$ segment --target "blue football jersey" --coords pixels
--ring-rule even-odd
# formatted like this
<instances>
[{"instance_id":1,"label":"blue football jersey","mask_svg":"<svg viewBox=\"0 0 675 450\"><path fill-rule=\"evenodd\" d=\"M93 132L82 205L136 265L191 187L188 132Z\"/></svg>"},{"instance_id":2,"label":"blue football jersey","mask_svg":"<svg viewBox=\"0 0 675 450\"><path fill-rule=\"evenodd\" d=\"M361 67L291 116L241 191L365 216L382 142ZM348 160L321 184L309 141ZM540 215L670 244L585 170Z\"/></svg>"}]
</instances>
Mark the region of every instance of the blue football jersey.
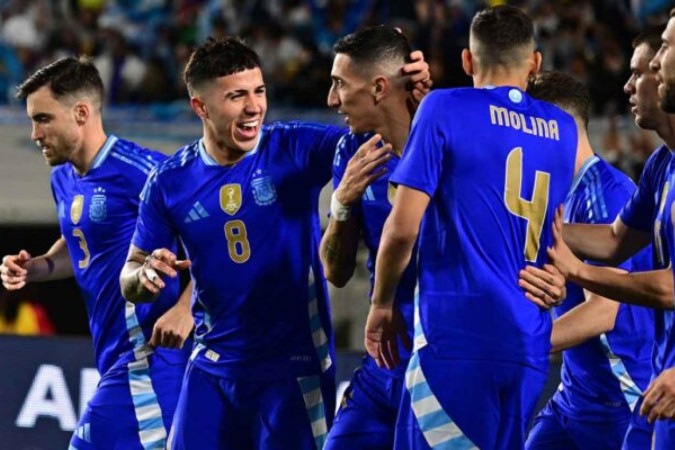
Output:
<instances>
[{"instance_id":1,"label":"blue football jersey","mask_svg":"<svg viewBox=\"0 0 675 450\"><path fill-rule=\"evenodd\" d=\"M176 303L178 296L178 282L170 282L158 300L154 304L136 305L125 301L120 292L119 275L125 263L130 241L135 227L139 204L139 195L151 170L160 161L166 158L163 154L140 147L136 144L110 135L93 161L90 170L81 177L69 163L53 168L51 179L52 190L57 207L61 232L66 241L74 269L74 275L85 300L94 345L97 368L102 375L116 364L121 364L143 357L152 352L147 344L155 321L168 309ZM176 246L170 242L167 246Z\"/></svg>"},{"instance_id":2,"label":"blue football jersey","mask_svg":"<svg viewBox=\"0 0 675 450\"><path fill-rule=\"evenodd\" d=\"M552 242L551 225L556 207L563 202L572 183L577 143L577 131L572 117L553 105L533 99L519 89L507 87L481 89L467 88L434 91L425 97L415 117L407 147L391 181L426 193L432 198L422 221L419 239L419 310L421 330L436 356L479 360L484 359L530 365L543 371L547 367L552 316L527 300L517 284L517 273L528 264L542 265L546 258L546 249Z\"/></svg>"},{"instance_id":3,"label":"blue football jersey","mask_svg":"<svg viewBox=\"0 0 675 450\"><path fill-rule=\"evenodd\" d=\"M386 173L369 185L360 200L352 208L352 215L358 218L361 228L362 238L368 250L367 267L370 278L370 290L368 298L372 295L375 267L375 262L384 224L391 210L396 189L389 182L389 178L400 161L399 157L392 153L391 158L384 166ZM401 312L412 343L414 295L416 285L415 256L413 256L400 281L396 293L396 304ZM336 150L333 168L333 185L336 189L344 175L347 164L361 145L373 135L359 135L349 134L341 139ZM381 373L403 376L405 372L405 367L411 352L399 344L399 352L402 362L394 371L384 370ZM377 366L372 358L366 358L364 365Z\"/></svg>"},{"instance_id":4,"label":"blue football jersey","mask_svg":"<svg viewBox=\"0 0 675 450\"><path fill-rule=\"evenodd\" d=\"M661 145L649 158L646 163L637 189L620 214L622 221L629 227L646 232L651 232L654 257L654 270L669 267L670 263L669 249L666 243L667 238L664 228L663 216L670 185L669 181L670 168L672 160L672 153L666 145ZM664 310L655 313L655 339L652 357L652 364L653 374L658 375L668 365L664 365L664 358L669 337L672 327L672 312Z\"/></svg>"},{"instance_id":5,"label":"blue football jersey","mask_svg":"<svg viewBox=\"0 0 675 450\"><path fill-rule=\"evenodd\" d=\"M194 363L204 371L227 378L268 379L313 374L332 365L332 336L326 284L318 253L321 232L318 211L319 191L330 179L333 156L338 140L347 131L341 128L294 122L264 126L257 147L236 164L221 167L206 151L200 139L180 149L153 172L143 192L137 228L132 242L135 246L148 252L169 245L178 235L192 263L190 270L195 286L196 301L204 313L197 326L197 349L193 353Z\"/></svg>"},{"instance_id":6,"label":"blue football jersey","mask_svg":"<svg viewBox=\"0 0 675 450\"><path fill-rule=\"evenodd\" d=\"M562 381L561 387L552 399L565 414L578 420L617 420L617 417L629 415L634 408L642 393L647 388L651 375L651 354L654 338L654 309L625 304L620 304L613 330L563 352ZM636 187L626 175L599 158L594 156L587 161L577 175L565 202L565 223L611 224ZM567 296L563 304L555 309L555 316L559 317L585 301L583 289L572 283L567 284ZM651 270L651 246L621 265L625 271Z\"/></svg>"},{"instance_id":7,"label":"blue football jersey","mask_svg":"<svg viewBox=\"0 0 675 450\"><path fill-rule=\"evenodd\" d=\"M655 344L655 355L654 376L657 376L661 371L675 366L675 333L673 329L673 324L675 317L673 310L663 310L657 317L657 338ZM675 254L675 214L675 190L667 188L675 183L675 171L672 163L668 169L666 185L663 191L668 191L662 208L661 208L657 218L662 224L665 244L670 254Z\"/></svg>"},{"instance_id":8,"label":"blue football jersey","mask_svg":"<svg viewBox=\"0 0 675 450\"><path fill-rule=\"evenodd\" d=\"M664 235L662 231L662 224L658 216L662 209L668 192L668 182L667 178L672 157L672 153L666 145L662 145L648 158L640 178L638 188L620 212L620 217L624 224L634 229L645 232L652 233L654 248L654 269L669 267L670 260L667 247L664 243Z\"/></svg>"}]
</instances>

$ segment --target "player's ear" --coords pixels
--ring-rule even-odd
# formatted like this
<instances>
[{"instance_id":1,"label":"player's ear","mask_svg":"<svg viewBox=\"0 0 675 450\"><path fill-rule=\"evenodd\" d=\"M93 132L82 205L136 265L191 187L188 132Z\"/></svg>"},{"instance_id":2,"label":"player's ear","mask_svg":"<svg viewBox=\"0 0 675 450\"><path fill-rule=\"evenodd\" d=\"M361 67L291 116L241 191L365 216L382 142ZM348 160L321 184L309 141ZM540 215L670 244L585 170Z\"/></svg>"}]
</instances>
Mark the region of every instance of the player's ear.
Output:
<instances>
[{"instance_id":1,"label":"player's ear","mask_svg":"<svg viewBox=\"0 0 675 450\"><path fill-rule=\"evenodd\" d=\"M78 125L82 125L87 122L91 112L90 105L84 102L77 102L73 108L74 119Z\"/></svg>"},{"instance_id":2,"label":"player's ear","mask_svg":"<svg viewBox=\"0 0 675 450\"><path fill-rule=\"evenodd\" d=\"M473 76L474 74L473 60L472 55L469 49L466 48L462 50L461 58L462 60L462 66L465 73L469 76Z\"/></svg>"},{"instance_id":3,"label":"player's ear","mask_svg":"<svg viewBox=\"0 0 675 450\"><path fill-rule=\"evenodd\" d=\"M532 68L529 75L530 77L534 77L535 76L540 72L542 63L542 56L541 52L537 51L536 50L533 54L532 61L531 59Z\"/></svg>"},{"instance_id":4,"label":"player's ear","mask_svg":"<svg viewBox=\"0 0 675 450\"><path fill-rule=\"evenodd\" d=\"M206 106L204 102L198 97L195 96L190 98L190 105L194 112L202 119L208 119L208 111Z\"/></svg>"},{"instance_id":5,"label":"player's ear","mask_svg":"<svg viewBox=\"0 0 675 450\"><path fill-rule=\"evenodd\" d=\"M378 76L378 77L374 79L372 87L372 93L375 103L379 103L385 96L389 89L390 84L387 78L382 76Z\"/></svg>"}]
</instances>

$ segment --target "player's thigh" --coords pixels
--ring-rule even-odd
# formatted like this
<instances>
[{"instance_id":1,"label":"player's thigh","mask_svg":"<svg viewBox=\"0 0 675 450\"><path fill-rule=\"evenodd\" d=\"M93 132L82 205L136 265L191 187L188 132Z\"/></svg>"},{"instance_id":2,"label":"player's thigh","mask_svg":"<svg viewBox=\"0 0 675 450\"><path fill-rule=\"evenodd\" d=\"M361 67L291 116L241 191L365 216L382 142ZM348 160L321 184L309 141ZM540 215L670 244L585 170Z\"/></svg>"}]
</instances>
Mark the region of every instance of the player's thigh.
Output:
<instances>
[{"instance_id":1,"label":"player's thigh","mask_svg":"<svg viewBox=\"0 0 675 450\"><path fill-rule=\"evenodd\" d=\"M321 377L317 375L262 383L259 392L256 408L257 417L253 423L253 432L254 448L262 450L286 450L290 448L297 450L322 450L327 437L328 427L326 419L326 405L322 388Z\"/></svg>"},{"instance_id":2,"label":"player's thigh","mask_svg":"<svg viewBox=\"0 0 675 450\"><path fill-rule=\"evenodd\" d=\"M343 449L362 450L391 449L394 441L394 432L403 386L402 380L383 373L378 369L364 367L354 372L349 386L343 396L340 407L328 436L328 440L323 450L339 450Z\"/></svg>"},{"instance_id":3,"label":"player's thigh","mask_svg":"<svg viewBox=\"0 0 675 450\"><path fill-rule=\"evenodd\" d=\"M551 401L549 401L543 410L537 416L529 433L525 446L525 450L573 450L577 448L574 442L569 435L564 425L553 409Z\"/></svg>"},{"instance_id":4,"label":"player's thigh","mask_svg":"<svg viewBox=\"0 0 675 450\"><path fill-rule=\"evenodd\" d=\"M159 421L143 424L152 428L152 432L148 434L142 434L142 429L136 414L136 409L130 391L128 375L120 371L114 374L108 374L104 376L82 415L72 436L70 445L72 449L83 450L97 449L95 450L143 449L143 440L148 448L163 449L166 443L166 429L161 421L161 413ZM148 398L148 404L153 417L159 408L154 398Z\"/></svg>"},{"instance_id":5,"label":"player's thigh","mask_svg":"<svg viewBox=\"0 0 675 450\"><path fill-rule=\"evenodd\" d=\"M640 399L634 408L628 427L625 434L621 448L623 450L634 450L651 449L654 431L654 424L650 424L645 416L642 416L639 412L643 398Z\"/></svg>"},{"instance_id":6,"label":"player's thigh","mask_svg":"<svg viewBox=\"0 0 675 450\"><path fill-rule=\"evenodd\" d=\"M656 420L654 427L654 443L653 450L668 450L675 449L675 420Z\"/></svg>"},{"instance_id":7,"label":"player's thigh","mask_svg":"<svg viewBox=\"0 0 675 450\"><path fill-rule=\"evenodd\" d=\"M497 391L489 382L492 378L475 372L475 367L467 371L467 366L460 361L436 358L427 346L414 354L409 363L406 375L406 389L408 393L412 415L406 423L403 415L396 430L397 448L425 448L417 443L425 441L431 448L440 445L468 448L475 446L482 448L494 448L499 412L492 395L486 395L486 390ZM409 435L410 439L403 439L403 433Z\"/></svg>"},{"instance_id":8,"label":"player's thigh","mask_svg":"<svg viewBox=\"0 0 675 450\"><path fill-rule=\"evenodd\" d=\"M189 450L196 449L205 450L228 449L237 450L251 448L250 435L246 431L248 426L245 412L236 410L222 385L222 380L198 368L190 363L186 371L176 409L168 448L172 450Z\"/></svg>"},{"instance_id":9,"label":"player's thigh","mask_svg":"<svg viewBox=\"0 0 675 450\"><path fill-rule=\"evenodd\" d=\"M154 354L149 357L150 365L150 372L153 389L156 394L166 428L169 429L172 423L180 392L186 367L188 354L183 358L173 355L167 356L167 352L179 352L176 350L159 349Z\"/></svg>"},{"instance_id":10,"label":"player's thigh","mask_svg":"<svg viewBox=\"0 0 675 450\"><path fill-rule=\"evenodd\" d=\"M485 372L492 369L494 378L500 380L500 396L499 401L500 416L495 448L507 450L515 448L522 448L525 443L527 429L535 410L537 401L545 385L547 373L524 365L501 362L493 362L489 364L490 369L484 368Z\"/></svg>"}]
</instances>

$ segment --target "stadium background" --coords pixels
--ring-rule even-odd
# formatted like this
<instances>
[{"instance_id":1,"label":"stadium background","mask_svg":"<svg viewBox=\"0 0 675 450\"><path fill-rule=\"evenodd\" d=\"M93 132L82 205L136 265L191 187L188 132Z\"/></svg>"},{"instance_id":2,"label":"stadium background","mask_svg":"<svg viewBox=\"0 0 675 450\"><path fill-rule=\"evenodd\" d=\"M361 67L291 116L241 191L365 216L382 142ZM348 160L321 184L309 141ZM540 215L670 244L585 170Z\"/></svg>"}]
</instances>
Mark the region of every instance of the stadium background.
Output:
<instances>
[{"instance_id":1,"label":"stadium background","mask_svg":"<svg viewBox=\"0 0 675 450\"><path fill-rule=\"evenodd\" d=\"M103 118L107 131L168 153L201 135L201 126L188 107L180 73L192 45L211 35L240 34L261 54L269 95L268 123L275 120L305 120L341 124L339 116L325 107L331 61L330 47L337 38L368 24L386 23L399 25L430 62L435 87L470 85L459 64L459 53L466 44L469 21L475 10L488 3L465 0L98 0L0 0L0 254L10 254L24 248L35 254L43 253L59 235L49 184L49 171L38 148L29 140L30 126L23 106L13 98L14 87L38 66L64 55L87 54L94 58L107 86L108 97ZM44 311L56 334L41 338L0 336L0 449L64 449L76 417L97 379L88 334L85 309L73 282L69 280L35 285L10 295L0 286L0 321L15 318L18 305L36 305ZM545 68L571 72L586 82L593 94L593 116L590 126L592 145L600 154L636 179L647 156L658 143L656 136L635 128L622 87L628 77L632 37L645 25L664 22L673 1L655 0L510 1L526 10L534 17ZM359 264L351 283L344 289L332 289L333 313L339 351L339 379L344 382L360 357L367 304L368 275L364 264ZM555 387L559 360L553 357L548 393ZM324 190L320 214L325 218L330 187Z\"/></svg>"}]
</instances>

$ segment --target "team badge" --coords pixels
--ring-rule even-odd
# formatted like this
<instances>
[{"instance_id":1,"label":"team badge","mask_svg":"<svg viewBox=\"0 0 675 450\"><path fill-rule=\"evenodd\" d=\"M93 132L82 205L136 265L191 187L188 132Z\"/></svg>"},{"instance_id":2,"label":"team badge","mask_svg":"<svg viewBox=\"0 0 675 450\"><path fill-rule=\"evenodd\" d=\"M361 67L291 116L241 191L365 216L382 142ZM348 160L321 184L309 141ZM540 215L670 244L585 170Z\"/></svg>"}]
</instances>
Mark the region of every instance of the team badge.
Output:
<instances>
[{"instance_id":1,"label":"team badge","mask_svg":"<svg viewBox=\"0 0 675 450\"><path fill-rule=\"evenodd\" d=\"M387 193L387 197L390 204L393 205L396 193L396 189L397 189L393 184L389 183L388 182Z\"/></svg>"},{"instance_id":2,"label":"team badge","mask_svg":"<svg viewBox=\"0 0 675 450\"><path fill-rule=\"evenodd\" d=\"M70 213L71 220L73 225L77 225L81 219L84 201L84 195L76 195L73 199L71 206Z\"/></svg>"},{"instance_id":3,"label":"team badge","mask_svg":"<svg viewBox=\"0 0 675 450\"><path fill-rule=\"evenodd\" d=\"M104 221L107 217L107 205L106 207L107 198L105 194L105 188L99 187L94 190L94 194L92 197L90 206L89 211L89 217L92 222L100 222Z\"/></svg>"},{"instance_id":4,"label":"team badge","mask_svg":"<svg viewBox=\"0 0 675 450\"><path fill-rule=\"evenodd\" d=\"M220 204L223 211L230 215L234 215L240 208L242 203L242 195L241 186L238 184L227 184L222 186L220 190Z\"/></svg>"},{"instance_id":5,"label":"team badge","mask_svg":"<svg viewBox=\"0 0 675 450\"><path fill-rule=\"evenodd\" d=\"M260 206L264 206L269 205L275 202L277 198L276 189L270 177L264 176L265 177L256 178L251 181L251 185L255 201Z\"/></svg>"}]
</instances>

